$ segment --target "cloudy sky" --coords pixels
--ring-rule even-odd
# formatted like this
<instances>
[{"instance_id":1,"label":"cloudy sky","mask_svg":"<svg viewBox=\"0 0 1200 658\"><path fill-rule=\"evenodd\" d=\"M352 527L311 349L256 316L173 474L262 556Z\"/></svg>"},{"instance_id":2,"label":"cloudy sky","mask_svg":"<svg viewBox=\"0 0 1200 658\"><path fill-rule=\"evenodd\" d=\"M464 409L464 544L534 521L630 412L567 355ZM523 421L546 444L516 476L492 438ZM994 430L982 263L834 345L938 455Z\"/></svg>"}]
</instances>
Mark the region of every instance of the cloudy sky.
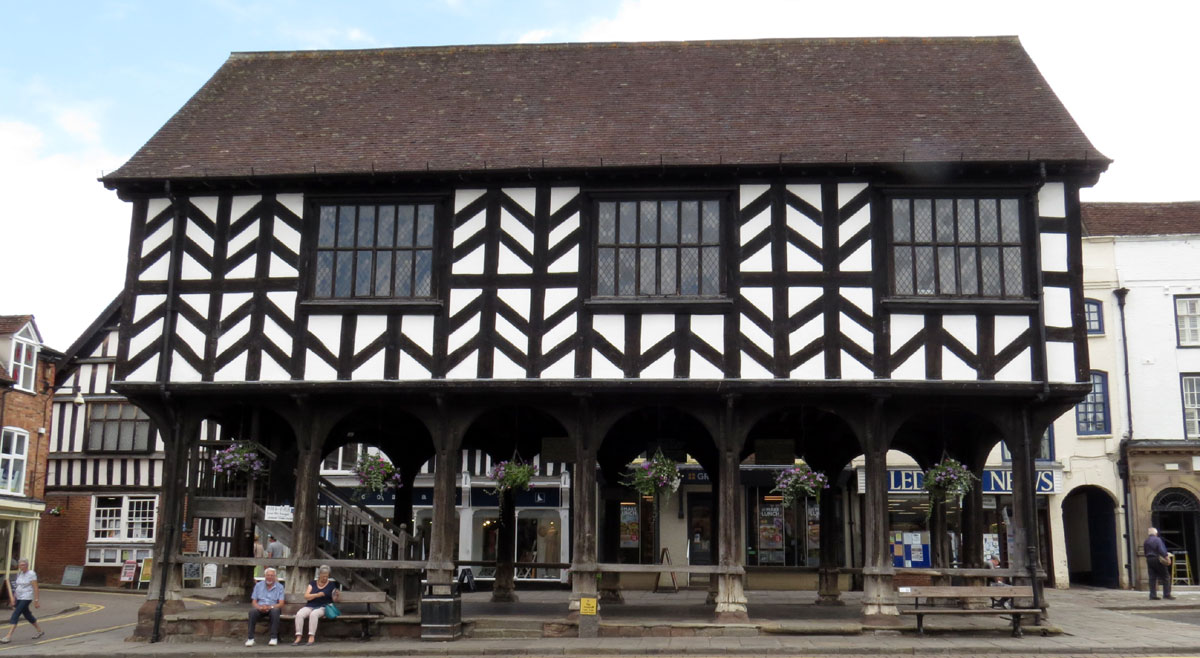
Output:
<instances>
[{"instance_id":1,"label":"cloudy sky","mask_svg":"<svg viewBox=\"0 0 1200 658\"><path fill-rule=\"evenodd\" d=\"M1095 201L1200 200L1196 154L1200 152L1196 83L1200 49L1193 33L1200 22L1200 2L1021 0L994 2L771 0L474 0L343 2L320 0L102 0L37 3L0 0L0 251L8 268L0 284L0 314L34 313L49 345L64 350L118 292L123 282L129 209L95 179L126 161L212 74L232 51L392 47L478 43L671 40L783 37L1018 35L1047 79L1096 146L1116 162L1084 199Z\"/></svg>"}]
</instances>

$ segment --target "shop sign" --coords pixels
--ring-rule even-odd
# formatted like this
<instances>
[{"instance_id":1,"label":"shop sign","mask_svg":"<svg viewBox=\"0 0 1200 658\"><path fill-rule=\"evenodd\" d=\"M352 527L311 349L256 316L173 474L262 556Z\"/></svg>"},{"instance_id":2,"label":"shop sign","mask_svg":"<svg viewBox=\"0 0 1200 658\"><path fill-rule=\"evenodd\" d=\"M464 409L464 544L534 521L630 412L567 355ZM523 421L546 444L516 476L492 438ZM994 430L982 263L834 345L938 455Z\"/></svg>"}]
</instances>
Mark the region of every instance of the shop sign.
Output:
<instances>
[{"instance_id":1,"label":"shop sign","mask_svg":"<svg viewBox=\"0 0 1200 658\"><path fill-rule=\"evenodd\" d=\"M638 506L635 504L622 504L620 507L620 524L619 528L620 548L638 548L640 545L640 531L638 513Z\"/></svg>"},{"instance_id":2,"label":"shop sign","mask_svg":"<svg viewBox=\"0 0 1200 658\"><path fill-rule=\"evenodd\" d=\"M688 483L709 482L710 479L707 472L703 470L689 470L680 469L681 482Z\"/></svg>"},{"instance_id":3,"label":"shop sign","mask_svg":"<svg viewBox=\"0 0 1200 658\"><path fill-rule=\"evenodd\" d=\"M924 493L924 473L919 469L888 469L888 494ZM982 493L987 494L1012 494L1012 472L1008 469L985 469L982 478ZM1053 469L1037 469L1035 477L1037 494L1047 495L1061 493L1062 489L1061 472ZM857 468L859 490L865 490L865 468Z\"/></svg>"},{"instance_id":4,"label":"shop sign","mask_svg":"<svg viewBox=\"0 0 1200 658\"><path fill-rule=\"evenodd\" d=\"M135 579L135 575L137 568L137 564L135 560L125 560L120 577L120 582L131 582Z\"/></svg>"},{"instance_id":5,"label":"shop sign","mask_svg":"<svg viewBox=\"0 0 1200 658\"><path fill-rule=\"evenodd\" d=\"M294 511L293 506L287 505L267 505L264 509L264 519L267 521L292 522Z\"/></svg>"}]
</instances>

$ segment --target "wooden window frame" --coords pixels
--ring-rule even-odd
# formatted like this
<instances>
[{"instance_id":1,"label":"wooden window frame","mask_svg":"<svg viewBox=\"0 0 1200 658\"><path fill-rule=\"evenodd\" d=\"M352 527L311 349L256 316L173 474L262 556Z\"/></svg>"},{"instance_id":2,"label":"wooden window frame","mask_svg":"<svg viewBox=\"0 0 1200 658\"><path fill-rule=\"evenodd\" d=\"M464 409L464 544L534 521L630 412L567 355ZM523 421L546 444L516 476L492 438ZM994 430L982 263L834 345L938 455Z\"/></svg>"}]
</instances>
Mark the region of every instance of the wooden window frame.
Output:
<instances>
[{"instance_id":1,"label":"wooden window frame","mask_svg":"<svg viewBox=\"0 0 1200 658\"><path fill-rule=\"evenodd\" d=\"M1091 298L1084 298L1085 322L1085 327L1088 335L1105 335L1104 316L1104 308L1103 303L1099 300ZM1093 317L1097 320L1093 329Z\"/></svg>"},{"instance_id":2,"label":"wooden window frame","mask_svg":"<svg viewBox=\"0 0 1200 658\"><path fill-rule=\"evenodd\" d=\"M881 198L886 219L887 301L930 303L953 301L1012 304L1031 301L1035 279L1032 236L1035 228L1028 190L1008 188L959 190L900 188L882 191ZM985 292L982 249L998 249L999 292L995 294ZM920 293L916 252L918 248L932 248L933 287L930 293ZM996 204L996 240L981 239L980 206L988 200ZM1011 293L1006 290L1005 250L1015 249L1020 259L1017 271L1021 278L1019 292ZM911 270L911 291L897 292L897 255L900 248L909 250L908 266ZM930 235L928 240L917 239L915 221L917 202L928 202L930 206ZM1016 202L1017 224L1015 240L1007 241L1004 233L1003 200ZM951 249L954 261L953 292L946 292L939 249ZM974 292L963 292L963 249L974 253ZM961 236L958 208L965 202L971 202L974 240ZM943 235L938 228L939 203L951 202L949 219L953 224L949 237ZM907 237L897 236L896 203L906 201L908 214Z\"/></svg>"},{"instance_id":3,"label":"wooden window frame","mask_svg":"<svg viewBox=\"0 0 1200 658\"><path fill-rule=\"evenodd\" d=\"M1181 323L1184 317L1196 317L1200 323L1200 313L1194 314L1183 314L1179 311L1181 302L1195 302L1200 311L1200 295L1176 295L1173 300L1174 304L1175 324L1177 343L1177 347L1188 349L1200 348L1200 340L1193 342L1185 342L1184 337L1184 332Z\"/></svg>"},{"instance_id":4,"label":"wooden window frame","mask_svg":"<svg viewBox=\"0 0 1200 658\"><path fill-rule=\"evenodd\" d=\"M683 303L690 306L727 303L729 284L728 264L730 260L731 191L725 189L709 190L667 190L599 191L587 193L585 206L590 224L590 293L589 306L639 307L645 305L667 307ZM646 203L656 203L657 216L661 219L663 203L677 203L675 242L664 242L662 219L656 221L653 241L642 236L642 218ZM699 250L697 268L697 293L689 294L682 293L681 260L680 250L693 247ZM633 249L637 255L634 261L634 294L620 294L620 249ZM654 279L655 293L644 294L642 284L642 251L653 248L656 272ZM683 203L697 202L697 241L683 241ZM601 241L600 212L602 203L616 203L615 230L611 240ZM614 249L613 290L601 292L600 271L602 250ZM636 210L634 242L623 242L621 230L622 204L632 204ZM675 249L674 293L662 293L664 250ZM705 269L703 251L716 248L715 291L704 291ZM704 229L704 205L707 201L716 203L717 225L715 237L706 236Z\"/></svg>"},{"instance_id":5,"label":"wooden window frame","mask_svg":"<svg viewBox=\"0 0 1200 658\"><path fill-rule=\"evenodd\" d=\"M1189 440L1200 439L1200 373L1194 372L1180 373L1180 381L1181 401L1183 413L1184 438ZM1196 385L1196 404L1189 407L1187 386L1188 380L1194 380ZM1189 419L1189 409L1195 410L1194 419ZM1190 425L1195 425L1195 432L1189 429Z\"/></svg>"},{"instance_id":6,"label":"wooden window frame","mask_svg":"<svg viewBox=\"0 0 1200 658\"><path fill-rule=\"evenodd\" d=\"M14 389L36 394L38 353L41 347L36 343L17 334L12 336L12 343L10 355L10 375L14 381Z\"/></svg>"},{"instance_id":7,"label":"wooden window frame","mask_svg":"<svg viewBox=\"0 0 1200 658\"><path fill-rule=\"evenodd\" d=\"M155 541L158 519L157 514L158 496L153 494L117 494L109 495L97 494L92 496L92 503L89 515L88 544L105 544L148 543ZM149 537L130 537L131 525L136 519L132 514L132 503L135 499L141 501L150 502ZM110 530L98 528L97 515L100 509L111 510L118 509L119 513L115 517L111 517L116 523L114 530L116 536L97 537L95 532ZM99 507L100 500L109 498L120 499L120 507Z\"/></svg>"},{"instance_id":8,"label":"wooden window frame","mask_svg":"<svg viewBox=\"0 0 1200 658\"><path fill-rule=\"evenodd\" d=\"M88 401L85 417L83 452L93 454L147 454L154 451L156 440L156 430L151 419L140 409L126 401L112 400L95 400ZM118 441L118 447L113 448L97 447L93 446L93 423L100 423L106 425L113 422L117 423ZM120 413L116 419L105 418L93 419L93 410L101 405L105 407L115 406L123 408L128 407L135 409L135 417L131 419L122 418ZM134 447L127 449L119 448L121 425L130 424L134 425ZM146 425L146 444L144 448L136 447L137 425Z\"/></svg>"},{"instance_id":9,"label":"wooden window frame","mask_svg":"<svg viewBox=\"0 0 1200 658\"><path fill-rule=\"evenodd\" d=\"M0 463L8 464L10 477L0 488L0 493L22 496L25 494L26 476L26 471L28 467L28 461L29 447L31 436L29 432L23 429L16 427L7 426L0 429ZM18 437L23 437L23 448L19 453L15 450L5 450L4 437L14 443ZM13 489L12 483L13 479L11 474L19 472L18 487ZM14 465L19 462L19 471Z\"/></svg>"},{"instance_id":10,"label":"wooden window frame","mask_svg":"<svg viewBox=\"0 0 1200 658\"><path fill-rule=\"evenodd\" d=\"M1081 436L1094 436L1111 435L1112 429L1111 400L1108 375L1105 371L1092 370L1089 377L1092 384L1092 391L1076 405L1076 435ZM1104 426L1101 430L1083 429L1084 425L1080 417L1081 411L1087 413L1094 413L1097 408L1103 413L1103 420ZM1097 376L1103 384L1102 399L1097 400L1092 398L1096 393Z\"/></svg>"}]
</instances>

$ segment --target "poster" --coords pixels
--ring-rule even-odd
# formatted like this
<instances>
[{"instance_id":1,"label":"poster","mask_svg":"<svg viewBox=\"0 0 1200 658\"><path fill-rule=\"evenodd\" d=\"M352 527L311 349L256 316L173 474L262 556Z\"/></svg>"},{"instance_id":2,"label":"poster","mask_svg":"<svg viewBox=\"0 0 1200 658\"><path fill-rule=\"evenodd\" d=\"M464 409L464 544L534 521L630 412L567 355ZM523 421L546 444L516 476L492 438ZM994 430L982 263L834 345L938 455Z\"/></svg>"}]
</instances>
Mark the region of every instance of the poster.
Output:
<instances>
[{"instance_id":1,"label":"poster","mask_svg":"<svg viewBox=\"0 0 1200 658\"><path fill-rule=\"evenodd\" d=\"M636 504L622 504L620 508L620 527L619 531L620 541L620 548L638 548L640 545L640 528L638 516L638 508Z\"/></svg>"},{"instance_id":2,"label":"poster","mask_svg":"<svg viewBox=\"0 0 1200 658\"><path fill-rule=\"evenodd\" d=\"M784 523L781 505L762 505L760 509L759 530L760 550L776 550L784 548Z\"/></svg>"},{"instance_id":3,"label":"poster","mask_svg":"<svg viewBox=\"0 0 1200 658\"><path fill-rule=\"evenodd\" d=\"M993 556L999 557L1000 553L1000 547L998 533L984 533L983 538L983 553L982 557L985 561L989 559Z\"/></svg>"},{"instance_id":4,"label":"poster","mask_svg":"<svg viewBox=\"0 0 1200 658\"><path fill-rule=\"evenodd\" d=\"M120 582L131 582L135 579L135 575L137 568L137 564L135 560L129 559L131 560L126 560L123 566L120 577Z\"/></svg>"}]
</instances>

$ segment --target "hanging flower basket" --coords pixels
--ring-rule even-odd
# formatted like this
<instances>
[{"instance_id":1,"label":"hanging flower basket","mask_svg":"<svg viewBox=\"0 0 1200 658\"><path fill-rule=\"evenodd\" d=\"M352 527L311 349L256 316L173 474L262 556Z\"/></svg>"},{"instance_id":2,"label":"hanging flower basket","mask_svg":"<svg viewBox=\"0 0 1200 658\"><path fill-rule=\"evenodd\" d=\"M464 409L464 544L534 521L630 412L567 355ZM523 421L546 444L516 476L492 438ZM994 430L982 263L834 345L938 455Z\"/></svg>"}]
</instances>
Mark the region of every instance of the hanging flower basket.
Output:
<instances>
[{"instance_id":1,"label":"hanging flower basket","mask_svg":"<svg viewBox=\"0 0 1200 658\"><path fill-rule=\"evenodd\" d=\"M785 469L776 474L776 486L771 493L781 493L783 505L788 508L793 507L798 500L804 497L809 497L819 500L821 491L829 487L826 475L821 472L812 470L806 463L792 468Z\"/></svg>"},{"instance_id":2,"label":"hanging flower basket","mask_svg":"<svg viewBox=\"0 0 1200 658\"><path fill-rule=\"evenodd\" d=\"M262 456L258 451L256 444L250 441L235 441L229 448L215 452L212 457L213 472L218 475L223 475L230 477L240 474L248 475L252 479L265 475L267 468Z\"/></svg>"},{"instance_id":3,"label":"hanging flower basket","mask_svg":"<svg viewBox=\"0 0 1200 658\"><path fill-rule=\"evenodd\" d=\"M924 473L924 488L929 494L932 502L941 502L953 499L960 501L972 489L974 482L979 479L962 463L952 458L946 458Z\"/></svg>"},{"instance_id":4,"label":"hanging flower basket","mask_svg":"<svg viewBox=\"0 0 1200 658\"><path fill-rule=\"evenodd\" d=\"M622 484L631 487L643 496L651 496L667 492L676 492L680 484L680 475L675 461L664 456L661 450L657 450L652 458L633 467L629 473L621 480Z\"/></svg>"},{"instance_id":5,"label":"hanging flower basket","mask_svg":"<svg viewBox=\"0 0 1200 658\"><path fill-rule=\"evenodd\" d=\"M489 477L495 481L495 486L493 493L498 496L502 496L506 491L524 491L530 489L532 477L535 473L535 467L531 464L516 460L499 462L493 466L489 473Z\"/></svg>"},{"instance_id":6,"label":"hanging flower basket","mask_svg":"<svg viewBox=\"0 0 1200 658\"><path fill-rule=\"evenodd\" d=\"M357 494L360 499L367 495L383 493L386 488L398 488L403 486L401 474L392 463L379 454L375 453L362 453L352 470L358 481Z\"/></svg>"}]
</instances>

